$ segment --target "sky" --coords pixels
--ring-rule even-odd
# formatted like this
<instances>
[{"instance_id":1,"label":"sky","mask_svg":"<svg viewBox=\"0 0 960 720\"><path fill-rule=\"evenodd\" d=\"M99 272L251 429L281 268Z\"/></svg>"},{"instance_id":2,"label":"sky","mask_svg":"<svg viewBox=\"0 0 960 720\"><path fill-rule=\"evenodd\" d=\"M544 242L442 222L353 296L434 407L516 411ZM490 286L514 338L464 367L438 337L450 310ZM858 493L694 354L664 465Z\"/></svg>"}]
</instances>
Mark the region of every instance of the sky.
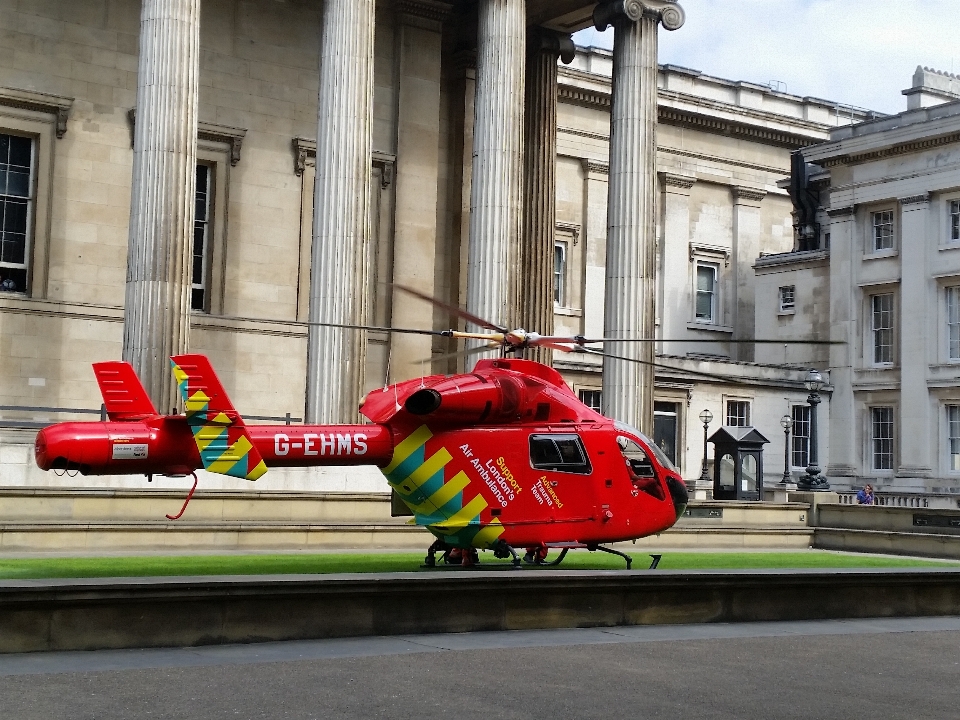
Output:
<instances>
[{"instance_id":1,"label":"sky","mask_svg":"<svg viewBox=\"0 0 960 720\"><path fill-rule=\"evenodd\" d=\"M679 0L687 16L684 26L672 33L661 28L659 35L659 62L693 68L708 75L766 85L774 83L779 90L802 96L811 96L890 114L906 111L906 98L900 92L912 85L912 77L918 65L960 75L960 34L957 29L960 16L960 0ZM576 35L577 44L612 48L612 29L603 34L588 29Z\"/></svg>"}]
</instances>

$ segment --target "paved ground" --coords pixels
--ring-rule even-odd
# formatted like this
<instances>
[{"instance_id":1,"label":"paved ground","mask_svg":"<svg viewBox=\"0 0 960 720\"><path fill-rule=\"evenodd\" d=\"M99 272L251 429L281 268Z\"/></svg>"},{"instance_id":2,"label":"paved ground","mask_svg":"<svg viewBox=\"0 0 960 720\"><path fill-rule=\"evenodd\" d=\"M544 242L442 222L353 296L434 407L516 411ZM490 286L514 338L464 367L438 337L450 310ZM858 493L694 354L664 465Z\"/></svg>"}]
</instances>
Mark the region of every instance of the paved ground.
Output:
<instances>
[{"instance_id":1,"label":"paved ground","mask_svg":"<svg viewBox=\"0 0 960 720\"><path fill-rule=\"evenodd\" d=\"M169 718L444 718L450 720L472 718L629 718L740 719L801 718L818 720L956 718L960 713L960 618L944 618L665 626L371 638L186 649L0 655L0 718L14 720Z\"/></svg>"}]
</instances>

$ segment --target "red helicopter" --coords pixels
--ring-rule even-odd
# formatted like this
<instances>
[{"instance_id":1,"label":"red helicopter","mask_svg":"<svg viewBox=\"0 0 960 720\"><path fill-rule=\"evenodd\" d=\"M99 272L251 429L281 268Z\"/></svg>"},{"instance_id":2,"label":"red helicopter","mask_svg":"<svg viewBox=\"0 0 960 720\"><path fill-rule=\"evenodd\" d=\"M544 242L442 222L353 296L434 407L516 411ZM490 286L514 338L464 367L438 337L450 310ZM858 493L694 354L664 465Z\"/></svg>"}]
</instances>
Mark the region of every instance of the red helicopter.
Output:
<instances>
[{"instance_id":1,"label":"red helicopter","mask_svg":"<svg viewBox=\"0 0 960 720\"><path fill-rule=\"evenodd\" d=\"M659 533L671 527L686 509L687 493L680 474L660 448L637 429L614 421L582 404L555 369L530 360L505 357L479 360L471 373L417 378L369 392L359 410L371 423L352 425L246 425L231 403L206 356L191 354L171 357L172 368L185 406L185 415L161 415L156 410L130 364L118 361L93 364L109 420L102 422L65 422L43 428L35 443L36 463L44 470L77 470L84 474L194 476L194 484L177 518L182 515L196 487L197 468L256 481L270 467L332 465L377 465L415 520L436 536L424 563L434 567L438 551L447 562L476 563L478 549L491 549L496 557L521 562L516 548L525 549L524 561L536 564L558 564L572 547L618 554L631 566L631 557L604 545ZM606 355L585 345L609 341L543 336L521 330L510 331L414 291L403 289L494 332L405 331L481 340L510 352L533 346ZM555 561L545 562L550 547L561 550ZM482 346L458 355L490 349Z\"/></svg>"}]
</instances>

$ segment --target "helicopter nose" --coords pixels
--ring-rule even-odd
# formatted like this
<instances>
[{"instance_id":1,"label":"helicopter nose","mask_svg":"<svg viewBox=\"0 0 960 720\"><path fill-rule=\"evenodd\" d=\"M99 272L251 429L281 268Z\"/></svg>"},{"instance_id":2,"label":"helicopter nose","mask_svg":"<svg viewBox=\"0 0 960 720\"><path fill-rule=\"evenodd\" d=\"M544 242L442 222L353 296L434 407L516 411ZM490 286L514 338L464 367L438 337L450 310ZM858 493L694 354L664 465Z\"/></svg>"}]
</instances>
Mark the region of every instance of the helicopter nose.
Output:
<instances>
[{"instance_id":1,"label":"helicopter nose","mask_svg":"<svg viewBox=\"0 0 960 720\"><path fill-rule=\"evenodd\" d=\"M688 494L684 483L678 478L674 476L668 476L666 481L676 513L676 518L679 519L685 511L688 501Z\"/></svg>"}]
</instances>

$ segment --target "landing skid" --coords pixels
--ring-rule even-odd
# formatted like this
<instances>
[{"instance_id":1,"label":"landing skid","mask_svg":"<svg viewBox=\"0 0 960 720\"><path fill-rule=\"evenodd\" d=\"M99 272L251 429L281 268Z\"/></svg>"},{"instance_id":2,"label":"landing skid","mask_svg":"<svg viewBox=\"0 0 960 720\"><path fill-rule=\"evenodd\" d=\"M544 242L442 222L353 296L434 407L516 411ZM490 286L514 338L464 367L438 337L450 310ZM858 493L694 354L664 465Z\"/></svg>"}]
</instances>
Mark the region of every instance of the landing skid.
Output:
<instances>
[{"instance_id":1,"label":"landing skid","mask_svg":"<svg viewBox=\"0 0 960 720\"><path fill-rule=\"evenodd\" d=\"M631 570L632 562L632 557L627 555L624 553L614 549L605 547L598 545L588 545L587 548L590 552L597 551L597 550L622 557L626 562L626 568Z\"/></svg>"}]
</instances>

